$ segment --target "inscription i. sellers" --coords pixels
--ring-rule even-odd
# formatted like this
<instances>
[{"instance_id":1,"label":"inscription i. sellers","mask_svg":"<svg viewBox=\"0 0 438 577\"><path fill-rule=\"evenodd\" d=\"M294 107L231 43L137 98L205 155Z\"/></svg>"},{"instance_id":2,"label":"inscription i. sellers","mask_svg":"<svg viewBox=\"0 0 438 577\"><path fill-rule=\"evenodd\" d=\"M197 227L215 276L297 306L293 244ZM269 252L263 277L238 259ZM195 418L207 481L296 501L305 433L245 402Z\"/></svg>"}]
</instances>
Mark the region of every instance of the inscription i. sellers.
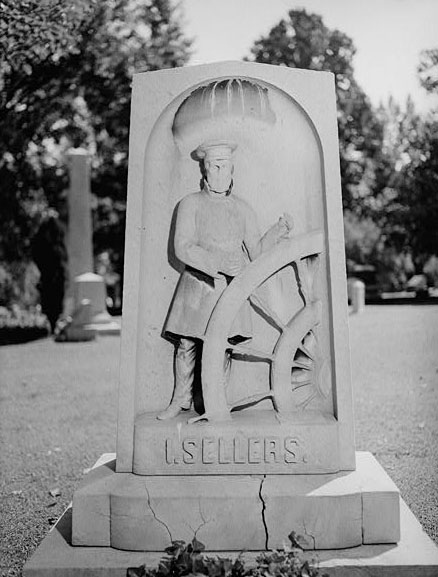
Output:
<instances>
[{"instance_id":1,"label":"inscription i. sellers","mask_svg":"<svg viewBox=\"0 0 438 577\"><path fill-rule=\"evenodd\" d=\"M200 438L188 437L180 441L170 438L166 438L165 445L166 464L170 465L179 464L237 464L278 463L292 464L306 461L305 457L296 438L290 437L281 438L277 437L248 437L238 436L229 438L208 436Z\"/></svg>"}]
</instances>

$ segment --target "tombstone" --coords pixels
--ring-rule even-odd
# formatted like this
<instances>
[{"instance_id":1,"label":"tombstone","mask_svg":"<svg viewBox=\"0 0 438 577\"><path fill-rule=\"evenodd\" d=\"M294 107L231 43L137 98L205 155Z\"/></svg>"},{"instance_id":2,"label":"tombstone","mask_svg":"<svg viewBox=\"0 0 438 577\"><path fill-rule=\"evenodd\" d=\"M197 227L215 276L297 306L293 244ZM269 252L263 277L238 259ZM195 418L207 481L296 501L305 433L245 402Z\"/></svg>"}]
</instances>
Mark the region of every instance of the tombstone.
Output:
<instances>
[{"instance_id":1,"label":"tombstone","mask_svg":"<svg viewBox=\"0 0 438 577\"><path fill-rule=\"evenodd\" d=\"M336 549L336 559L342 559L341 549L357 547L358 564L367 566L371 543L395 545L400 539L399 491L370 453L355 453L334 75L236 61L135 75L133 82L124 285L123 327L116 460L108 457L89 473L73 496L72 550L120 565L123 553L164 551L174 539L189 542L196 536L209 551L258 551L282 547L291 531L301 535L304 549ZM183 326L190 314L197 321L210 302L204 334ZM175 383L181 377L196 380L188 398L181 399ZM232 174L233 184L221 180L223 166ZM177 355L191 359L182 370ZM65 564L74 562L74 553L67 552Z\"/></svg>"},{"instance_id":2,"label":"tombstone","mask_svg":"<svg viewBox=\"0 0 438 577\"><path fill-rule=\"evenodd\" d=\"M58 324L56 329L55 338L55 342L81 342L94 340L96 337L96 331L91 325L92 313L91 302L87 299L83 299L75 308L72 316L61 320Z\"/></svg>"},{"instance_id":3,"label":"tombstone","mask_svg":"<svg viewBox=\"0 0 438 577\"><path fill-rule=\"evenodd\" d=\"M93 254L91 208L89 153L84 148L73 148L68 150L66 156L69 169L70 183L68 194L68 219L67 238L68 266L69 276L65 308L67 313L71 313L74 307L73 302L73 291L74 279L81 274L93 271Z\"/></svg>"},{"instance_id":4,"label":"tombstone","mask_svg":"<svg viewBox=\"0 0 438 577\"><path fill-rule=\"evenodd\" d=\"M93 273L93 254L91 208L90 175L89 154L85 149L77 148L68 150L67 157L70 173L70 186L68 196L68 226L67 241L69 280L65 298L64 313L65 317L77 315L83 299L89 300L91 304L92 317L91 319L92 329L100 334L120 334L120 326L109 314L106 307L106 290L104 278ZM90 327L86 327L84 335Z\"/></svg>"},{"instance_id":5,"label":"tombstone","mask_svg":"<svg viewBox=\"0 0 438 577\"><path fill-rule=\"evenodd\" d=\"M352 313L363 313L365 309L365 284L362 280L355 279L352 283L352 296L351 300L352 306Z\"/></svg>"},{"instance_id":6,"label":"tombstone","mask_svg":"<svg viewBox=\"0 0 438 577\"><path fill-rule=\"evenodd\" d=\"M281 546L291 530L303 535L306 548L346 548L368 542L396 542L399 537L399 493L370 454L355 460L343 231L334 85L332 75L250 64L232 63L137 75L134 80L131 129L124 299L124 332L122 341L116 472L106 490L112 511L103 532L101 514L93 507L94 487L80 490L74 497L73 543L77 545L105 545L128 550L165 550L172 538L190 541L195 531L208 550L256 550ZM216 221L232 238L234 212L241 213L247 231L255 220L261 235L275 235L283 214L293 216L293 232L275 240L226 287L209 318L204 336L200 328L184 328L172 315L197 315L204 305L197 287L202 284L209 298L223 280L207 278L205 258L191 246L185 273L177 238L186 235L213 235L212 243L226 243ZM204 408L198 411L165 412L173 396L179 337L187 333L203 342L201 386ZM219 213L199 213L200 155L208 155L216 144L223 156L232 157L234 186L231 194L229 223ZM251 308L252 339L231 343L232 326L244 306ZM179 305L178 289L197 295ZM377 521L383 507L387 513L386 533ZM248 531L239 530L241 519L245 517ZM185 213L184 232L177 227ZM144 509L145 491L151 506Z\"/></svg>"},{"instance_id":7,"label":"tombstone","mask_svg":"<svg viewBox=\"0 0 438 577\"><path fill-rule=\"evenodd\" d=\"M74 279L74 301L77 308L84 299L89 301L91 305L91 317L90 322L91 328L101 334L120 334L120 326L118 322L111 317L107 310L106 303L106 295L107 297L105 282L102 276L89 272L80 275Z\"/></svg>"}]
</instances>

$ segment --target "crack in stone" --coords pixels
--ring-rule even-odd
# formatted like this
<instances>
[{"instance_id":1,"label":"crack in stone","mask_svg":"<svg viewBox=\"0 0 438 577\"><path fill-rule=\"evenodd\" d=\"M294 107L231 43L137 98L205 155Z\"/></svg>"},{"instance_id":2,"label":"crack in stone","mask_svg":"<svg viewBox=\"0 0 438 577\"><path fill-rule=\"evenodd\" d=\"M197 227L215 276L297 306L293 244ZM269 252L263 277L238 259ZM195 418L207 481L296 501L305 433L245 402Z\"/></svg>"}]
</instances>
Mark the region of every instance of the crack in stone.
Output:
<instances>
[{"instance_id":1,"label":"crack in stone","mask_svg":"<svg viewBox=\"0 0 438 577\"><path fill-rule=\"evenodd\" d=\"M95 511L91 511L90 513L95 516L107 518L111 518L111 514L109 511L108 513L99 511L97 510L93 510Z\"/></svg>"},{"instance_id":2,"label":"crack in stone","mask_svg":"<svg viewBox=\"0 0 438 577\"><path fill-rule=\"evenodd\" d=\"M146 490L147 501L150 511L151 511L154 518L157 522L164 526L168 534L170 539L170 543L174 542L173 541L172 535L169 528L165 522L158 518L153 508L152 508L150 496L147 486L144 483L145 492Z\"/></svg>"},{"instance_id":3,"label":"crack in stone","mask_svg":"<svg viewBox=\"0 0 438 577\"><path fill-rule=\"evenodd\" d=\"M306 536L311 538L313 543L313 550L316 550L316 541L314 535L308 532L306 526L304 518L303 520L303 524L304 532Z\"/></svg>"},{"instance_id":4,"label":"crack in stone","mask_svg":"<svg viewBox=\"0 0 438 577\"><path fill-rule=\"evenodd\" d=\"M196 530L188 523L186 521L186 524L194 534L194 538L197 539L197 535L200 529L205 526L205 525L211 521L211 519L205 519L205 518L202 511L201 505L201 501L199 498L198 505L199 514L202 520L201 524L200 524Z\"/></svg>"},{"instance_id":5,"label":"crack in stone","mask_svg":"<svg viewBox=\"0 0 438 577\"><path fill-rule=\"evenodd\" d=\"M262 520L265 533L265 550L269 550L268 546L269 542L269 537L268 526L267 526L265 514L266 510L266 503L263 497L262 491L264 482L266 479L266 475L263 475L263 476L260 483L259 493L259 497L262 503Z\"/></svg>"}]
</instances>

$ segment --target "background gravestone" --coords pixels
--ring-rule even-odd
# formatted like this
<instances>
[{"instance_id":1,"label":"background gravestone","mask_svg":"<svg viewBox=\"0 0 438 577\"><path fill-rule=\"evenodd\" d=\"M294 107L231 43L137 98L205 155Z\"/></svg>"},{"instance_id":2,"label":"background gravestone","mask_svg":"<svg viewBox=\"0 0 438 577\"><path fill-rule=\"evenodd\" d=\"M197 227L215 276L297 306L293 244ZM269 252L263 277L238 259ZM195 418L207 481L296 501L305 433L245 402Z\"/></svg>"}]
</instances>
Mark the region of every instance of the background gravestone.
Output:
<instances>
[{"instance_id":1,"label":"background gravestone","mask_svg":"<svg viewBox=\"0 0 438 577\"><path fill-rule=\"evenodd\" d=\"M68 287L66 293L66 309L70 314L73 310L73 287L74 279L81 274L93 271L93 255L92 232L91 203L89 154L85 149L79 148L68 150L66 157L69 169L70 183L68 194L68 220L67 235L68 269Z\"/></svg>"},{"instance_id":2,"label":"background gravestone","mask_svg":"<svg viewBox=\"0 0 438 577\"><path fill-rule=\"evenodd\" d=\"M68 281L64 305L64 314L73 316L71 332L84 333L87 340L97 331L101 334L120 334L120 325L112 319L107 310L105 281L101 276L93 273L94 267L92 233L91 197L90 184L90 155L84 148L69 149L67 156L67 161L69 166L70 184L68 195L68 216L67 239L68 265ZM70 339L68 326L60 340ZM87 315L82 310L83 301L87 301ZM87 318L89 322L84 323L83 318ZM76 334L71 340L78 340Z\"/></svg>"}]
</instances>

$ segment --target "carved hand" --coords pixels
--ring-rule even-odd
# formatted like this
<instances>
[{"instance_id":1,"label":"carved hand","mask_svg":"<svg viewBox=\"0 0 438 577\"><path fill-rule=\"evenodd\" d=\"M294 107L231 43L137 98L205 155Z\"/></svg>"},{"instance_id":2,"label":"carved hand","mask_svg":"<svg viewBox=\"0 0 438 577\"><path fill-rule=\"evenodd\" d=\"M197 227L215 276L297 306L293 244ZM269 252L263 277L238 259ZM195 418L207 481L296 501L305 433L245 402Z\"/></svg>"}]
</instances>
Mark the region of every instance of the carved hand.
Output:
<instances>
[{"instance_id":1,"label":"carved hand","mask_svg":"<svg viewBox=\"0 0 438 577\"><path fill-rule=\"evenodd\" d=\"M221 264L220 269L221 274L222 273L232 277L236 276L240 273L243 268L244 263L243 262L242 255L239 253L231 253L223 256Z\"/></svg>"},{"instance_id":2,"label":"carved hand","mask_svg":"<svg viewBox=\"0 0 438 577\"><path fill-rule=\"evenodd\" d=\"M287 213L283 213L279 220L277 224L278 234L278 241L289 236L289 234L293 228L294 224L293 219L291 215Z\"/></svg>"},{"instance_id":3,"label":"carved hand","mask_svg":"<svg viewBox=\"0 0 438 577\"><path fill-rule=\"evenodd\" d=\"M262 248L262 252L270 249L276 244L282 240L288 238L289 234L293 227L293 220L292 216L287 213L284 213L275 224L270 227L263 237L261 242Z\"/></svg>"}]
</instances>

